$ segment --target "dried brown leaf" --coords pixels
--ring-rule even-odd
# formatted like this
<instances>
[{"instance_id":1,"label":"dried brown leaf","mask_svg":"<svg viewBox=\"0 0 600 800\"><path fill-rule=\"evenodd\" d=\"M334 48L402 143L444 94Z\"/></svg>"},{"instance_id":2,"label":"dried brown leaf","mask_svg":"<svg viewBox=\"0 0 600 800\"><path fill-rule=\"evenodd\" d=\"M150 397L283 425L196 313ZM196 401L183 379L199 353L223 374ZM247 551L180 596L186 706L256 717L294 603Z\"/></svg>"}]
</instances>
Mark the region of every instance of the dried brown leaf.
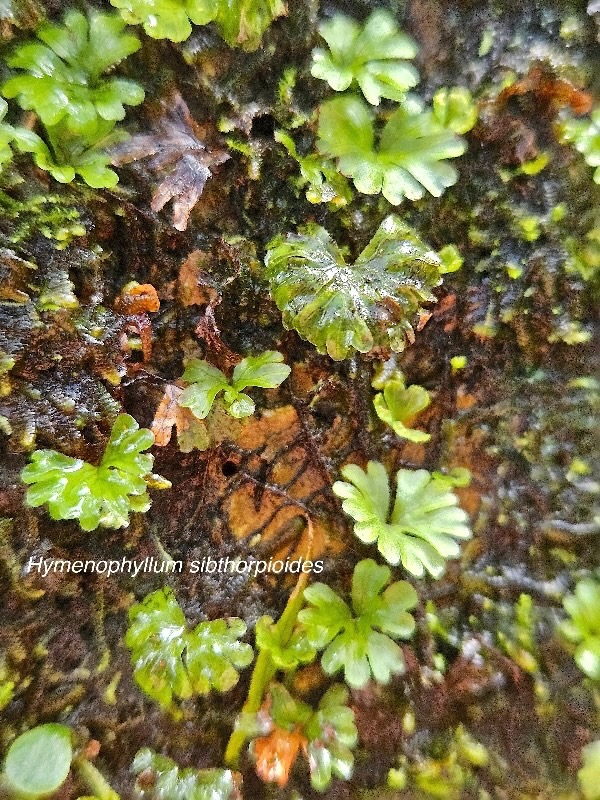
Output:
<instances>
[{"instance_id":1,"label":"dried brown leaf","mask_svg":"<svg viewBox=\"0 0 600 800\"><path fill-rule=\"evenodd\" d=\"M211 177L213 168L227 160L229 156L223 149L208 149L200 138L203 132L198 124L193 120L185 103L179 94L175 94L161 103L164 113L153 123L154 133L138 135L112 149L112 164L118 166L147 158L150 170L164 174L153 196L151 206L154 211L160 211L169 201L173 201L172 225L180 231L186 230L191 211L202 194L207 180Z\"/></svg>"},{"instance_id":2,"label":"dried brown leaf","mask_svg":"<svg viewBox=\"0 0 600 800\"><path fill-rule=\"evenodd\" d=\"M178 279L178 298L183 306L200 305L216 305L219 298L218 292L210 276L203 268L207 266L210 260L209 254L195 249L184 261L180 269Z\"/></svg>"},{"instance_id":3,"label":"dried brown leaf","mask_svg":"<svg viewBox=\"0 0 600 800\"><path fill-rule=\"evenodd\" d=\"M298 755L300 748L306 746L307 742L306 738L296 730L289 732L283 729L276 727L269 735L255 740L254 745L254 751L256 758L256 771L258 776L267 783L276 783L281 787L287 786L291 769Z\"/></svg>"},{"instance_id":4,"label":"dried brown leaf","mask_svg":"<svg viewBox=\"0 0 600 800\"><path fill-rule=\"evenodd\" d=\"M179 405L179 398L183 389L173 384L167 384L163 397L157 409L151 428L155 438L155 444L162 447L168 445L171 439L173 426L176 427L178 443L181 452L188 453L194 449L206 450L210 443L210 438L205 424L200 420L196 419L190 410Z\"/></svg>"}]
</instances>

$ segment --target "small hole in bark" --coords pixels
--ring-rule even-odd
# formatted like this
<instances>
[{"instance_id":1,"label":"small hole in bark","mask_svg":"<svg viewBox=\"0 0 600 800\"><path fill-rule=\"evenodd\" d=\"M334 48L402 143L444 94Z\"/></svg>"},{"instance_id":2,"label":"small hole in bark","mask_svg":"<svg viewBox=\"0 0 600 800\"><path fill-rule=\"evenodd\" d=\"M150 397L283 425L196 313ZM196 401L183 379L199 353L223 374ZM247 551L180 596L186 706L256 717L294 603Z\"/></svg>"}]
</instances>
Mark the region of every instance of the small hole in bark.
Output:
<instances>
[{"instance_id":1,"label":"small hole in bark","mask_svg":"<svg viewBox=\"0 0 600 800\"><path fill-rule=\"evenodd\" d=\"M238 465L233 461L229 460L224 462L222 466L222 474L226 477L232 477L237 473L238 469Z\"/></svg>"}]
</instances>

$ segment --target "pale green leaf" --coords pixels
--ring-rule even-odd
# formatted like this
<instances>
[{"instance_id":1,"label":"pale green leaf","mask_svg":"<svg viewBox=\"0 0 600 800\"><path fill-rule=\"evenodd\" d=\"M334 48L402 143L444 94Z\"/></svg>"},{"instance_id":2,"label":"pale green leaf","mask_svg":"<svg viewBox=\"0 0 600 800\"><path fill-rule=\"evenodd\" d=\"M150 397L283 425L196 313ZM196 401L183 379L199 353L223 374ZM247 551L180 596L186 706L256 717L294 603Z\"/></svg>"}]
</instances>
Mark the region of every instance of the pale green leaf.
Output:
<instances>
[{"instance_id":1,"label":"pale green leaf","mask_svg":"<svg viewBox=\"0 0 600 800\"><path fill-rule=\"evenodd\" d=\"M319 32L329 46L329 50L318 48L314 50L311 71L313 76L327 81L334 91L345 91L354 83L358 85L369 103L378 106L382 97L398 101L403 100L407 90L415 86L419 78L417 70L407 59L413 58L417 52L416 44L406 35L400 32L395 19L388 11L380 9L373 12L362 29L358 24L349 18L339 14L320 25Z\"/></svg>"}]
</instances>

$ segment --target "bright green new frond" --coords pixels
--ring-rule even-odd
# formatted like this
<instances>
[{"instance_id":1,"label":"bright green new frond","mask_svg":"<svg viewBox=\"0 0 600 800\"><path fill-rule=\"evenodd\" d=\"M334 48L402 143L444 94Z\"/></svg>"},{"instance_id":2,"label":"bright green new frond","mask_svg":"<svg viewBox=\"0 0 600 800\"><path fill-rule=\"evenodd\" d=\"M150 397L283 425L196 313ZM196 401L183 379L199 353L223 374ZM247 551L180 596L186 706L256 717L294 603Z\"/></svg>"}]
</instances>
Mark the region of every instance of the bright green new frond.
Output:
<instances>
[{"instance_id":1,"label":"bright green new frond","mask_svg":"<svg viewBox=\"0 0 600 800\"><path fill-rule=\"evenodd\" d=\"M137 777L136 790L138 795L153 800L241 800L239 789L239 776L230 770L220 769L203 769L181 768L171 759L153 752L148 747L137 752L131 768Z\"/></svg>"},{"instance_id":2,"label":"bright green new frond","mask_svg":"<svg viewBox=\"0 0 600 800\"><path fill-rule=\"evenodd\" d=\"M582 793L585 800L600 800L600 740L596 740L583 748L582 753L582 759L583 765L578 772L578 777Z\"/></svg>"},{"instance_id":3,"label":"bright green new frond","mask_svg":"<svg viewBox=\"0 0 600 800\"><path fill-rule=\"evenodd\" d=\"M325 672L331 675L343 668L346 682L353 688L363 688L372 676L378 683L388 683L393 674L401 673L404 669L402 650L394 640L398 638L409 639L414 630L414 621L408 610L417 604L417 594L407 581L396 582L384 589L390 578L391 572L388 567L376 564L371 558L358 563L354 571L352 585L352 609L325 584L317 583L307 588L304 595L311 607L300 612L298 619L305 629L308 641L318 649L324 649L321 663Z\"/></svg>"},{"instance_id":4,"label":"bright green new frond","mask_svg":"<svg viewBox=\"0 0 600 800\"><path fill-rule=\"evenodd\" d=\"M586 162L589 166L594 167L594 182L600 185L600 106L591 113L590 119L569 119L562 125L562 136L564 140L570 143L583 155Z\"/></svg>"},{"instance_id":5,"label":"bright green new frond","mask_svg":"<svg viewBox=\"0 0 600 800\"><path fill-rule=\"evenodd\" d=\"M478 116L478 111L471 94L468 90L462 87L441 88L433 95L433 113L438 122L445 128L457 134L465 134L475 126Z\"/></svg>"},{"instance_id":6,"label":"bright green new frond","mask_svg":"<svg viewBox=\"0 0 600 800\"><path fill-rule=\"evenodd\" d=\"M403 350L406 336L412 336L411 322L423 303L436 301L431 289L441 282L438 257L420 240L415 231L394 215L385 218L374 236L353 265L346 263L340 249L323 227L309 224L298 233L276 238L269 245L265 263L271 294L282 314L284 325L293 329L317 347L319 352L328 354L335 360L345 359L354 350L365 353L378 346L389 347L395 351Z\"/></svg>"},{"instance_id":7,"label":"bright green new frond","mask_svg":"<svg viewBox=\"0 0 600 800\"><path fill-rule=\"evenodd\" d=\"M69 775L73 753L71 730L62 724L48 723L34 727L17 737L12 743L8 750L0 778L11 796L35 800L46 797L57 792Z\"/></svg>"},{"instance_id":8,"label":"bright green new frond","mask_svg":"<svg viewBox=\"0 0 600 800\"><path fill-rule=\"evenodd\" d=\"M97 137L97 128L103 120L113 124L125 116L125 105L138 105L144 100L144 91L136 82L119 78L107 78L102 75L139 48L141 44L136 37L124 31L125 24L118 15L91 11L88 18L73 9L65 15L64 24L44 23L37 32L38 42L28 42L18 46L7 62L12 68L19 71L3 85L3 94L10 98L16 97L22 108L35 111L45 126L52 127L63 121L69 133L88 138Z\"/></svg>"},{"instance_id":9,"label":"bright green new frond","mask_svg":"<svg viewBox=\"0 0 600 800\"><path fill-rule=\"evenodd\" d=\"M457 171L445 160L462 155L466 148L464 141L439 123L433 112L424 110L422 104L414 98L407 99L389 118L376 142L374 122L371 111L358 96L344 96L323 103L320 108L318 149L322 154L336 159L340 172L353 180L358 191L370 195L381 193L392 205L398 205L405 197L412 201L420 199L428 192L437 198L457 180Z\"/></svg>"},{"instance_id":10,"label":"bright green new frond","mask_svg":"<svg viewBox=\"0 0 600 800\"><path fill-rule=\"evenodd\" d=\"M131 24L142 24L146 33L154 39L168 39L175 42L185 41L192 33L192 24L205 25L211 22L216 23L222 36L231 47L239 46L247 50L254 50L259 46L262 35L275 18L285 13L285 5L283 0L110 0L111 4L119 9L124 20Z\"/></svg>"},{"instance_id":11,"label":"bright green new frond","mask_svg":"<svg viewBox=\"0 0 600 800\"><path fill-rule=\"evenodd\" d=\"M276 351L267 351L257 356L248 356L236 365L230 382L222 371L205 361L196 359L189 362L181 379L191 385L186 388L180 397L179 404L190 409L197 418L204 419L209 413L217 396L223 391L223 401L227 413L236 418L242 418L252 415L255 410L255 404L251 397L241 391L247 387L276 388L290 375L290 367L284 364L282 354Z\"/></svg>"},{"instance_id":12,"label":"bright green new frond","mask_svg":"<svg viewBox=\"0 0 600 800\"><path fill-rule=\"evenodd\" d=\"M570 618L560 625L560 629L565 638L576 645L574 656L577 665L586 675L595 680L600 680L600 583L591 579L585 579L578 582L573 595L569 595L563 600L563 605Z\"/></svg>"},{"instance_id":13,"label":"bright green new frond","mask_svg":"<svg viewBox=\"0 0 600 800\"><path fill-rule=\"evenodd\" d=\"M418 385L412 385L406 388L403 376L397 375L394 379L388 380L385 384L382 392L376 394L373 403L378 417L393 429L397 436L419 444L430 440L430 435L412 427L417 416L430 405L431 401L429 394L424 388Z\"/></svg>"},{"instance_id":14,"label":"bright green new frond","mask_svg":"<svg viewBox=\"0 0 600 800\"><path fill-rule=\"evenodd\" d=\"M396 498L391 514L388 518L389 500L389 481L384 466L377 462L369 462L366 473L356 465L348 465L341 470L347 482L339 481L334 484L333 492L343 499L342 507L355 521L354 533L365 543L377 542L378 550L391 565L402 564L407 571L420 578L426 571L437 578L443 573L447 559L457 557L460 551L457 539L468 539L471 534L466 513L458 507L458 498L451 489L451 481L445 476L432 475L426 470L399 470L396 476Z\"/></svg>"},{"instance_id":15,"label":"bright green new frond","mask_svg":"<svg viewBox=\"0 0 600 800\"><path fill-rule=\"evenodd\" d=\"M417 53L417 46L408 36L400 32L396 20L388 11L381 9L373 12L362 28L352 19L339 14L320 25L319 32L329 46L329 50L318 48L313 51L312 75L328 82L334 91L344 91L356 82L369 103L378 106L382 97L398 101L403 100L407 91L418 83L419 78L417 70L407 59L412 59Z\"/></svg>"},{"instance_id":16,"label":"bright green new frond","mask_svg":"<svg viewBox=\"0 0 600 800\"><path fill-rule=\"evenodd\" d=\"M204 695L214 689L222 693L232 688L239 679L238 669L245 667L254 659L251 646L239 641L246 631L246 623L236 618L200 622L193 630L189 629L185 617L172 592L166 589L154 592L147 596L142 603L134 605L129 612L130 624L124 641L130 650L136 682L146 694L164 708L174 708L175 699L187 699L195 694Z\"/></svg>"},{"instance_id":17,"label":"bright green new frond","mask_svg":"<svg viewBox=\"0 0 600 800\"><path fill-rule=\"evenodd\" d=\"M47 504L52 519L77 519L82 529L86 531L94 530L99 526L112 528L127 527L130 513L147 511L151 504L147 491L147 482L156 478L151 473L154 456L142 452L152 446L155 437L148 429L140 429L135 419L126 414L117 416L102 462L97 466L52 450L36 450L31 457L31 462L22 470L21 479L29 486L26 496L27 506L36 507ZM161 479L164 489L171 485Z\"/></svg>"},{"instance_id":18,"label":"bright green new frond","mask_svg":"<svg viewBox=\"0 0 600 800\"><path fill-rule=\"evenodd\" d=\"M12 160L13 154L10 145L14 138L14 129L8 124L3 121L6 115L8 108L7 102L0 97L0 169L7 163Z\"/></svg>"}]
</instances>

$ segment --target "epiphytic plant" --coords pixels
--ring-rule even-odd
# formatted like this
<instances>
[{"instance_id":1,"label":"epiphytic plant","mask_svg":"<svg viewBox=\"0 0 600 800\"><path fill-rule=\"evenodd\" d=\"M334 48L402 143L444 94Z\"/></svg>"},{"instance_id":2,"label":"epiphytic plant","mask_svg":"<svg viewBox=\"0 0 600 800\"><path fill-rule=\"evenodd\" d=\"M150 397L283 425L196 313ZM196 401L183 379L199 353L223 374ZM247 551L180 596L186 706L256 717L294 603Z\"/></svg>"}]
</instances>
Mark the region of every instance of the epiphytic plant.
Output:
<instances>
[{"instance_id":1,"label":"epiphytic plant","mask_svg":"<svg viewBox=\"0 0 600 800\"><path fill-rule=\"evenodd\" d=\"M409 62L417 53L417 46L408 36L400 31L394 17L386 10L380 9L373 12L363 27L348 17L338 14L319 26L319 32L329 46L329 50L318 48L314 50L311 71L313 76L327 81L334 91L344 91L356 83L369 103L378 106L382 97L402 102L407 91L418 83L419 77L416 68Z\"/></svg>"},{"instance_id":2,"label":"epiphytic plant","mask_svg":"<svg viewBox=\"0 0 600 800\"><path fill-rule=\"evenodd\" d=\"M239 680L238 670L250 664L254 657L252 647L239 641L246 631L246 624L239 618L220 619L200 622L193 630L189 628L184 614L171 591L166 589L156 591L147 596L142 603L134 605L129 611L130 623L124 642L130 648L136 682L145 693L163 707L177 712L175 699L187 699L195 694L206 695L213 689L222 692L230 690Z\"/></svg>"},{"instance_id":3,"label":"epiphytic plant","mask_svg":"<svg viewBox=\"0 0 600 800\"><path fill-rule=\"evenodd\" d=\"M365 472L355 464L344 466L341 473L346 480L334 483L333 490L343 500L342 507L355 521L354 531L360 540L368 544L377 542L378 550L390 564L402 564L407 571L419 578L427 572L437 578L444 572L447 558L455 558L460 552L457 539L467 539L471 536L467 515L458 505L458 498L451 488L451 477L431 475L427 470L400 469L396 476L396 498L390 514L390 488L388 475L382 463L370 461Z\"/></svg>"},{"instance_id":4,"label":"epiphytic plant","mask_svg":"<svg viewBox=\"0 0 600 800\"><path fill-rule=\"evenodd\" d=\"M336 160L341 173L352 179L358 191L370 195L381 193L392 205L398 205L403 199L418 200L428 192L437 198L457 180L457 171L445 160L459 156L467 149L464 141L440 123L433 112L425 109L421 101L413 97L407 99L389 118L378 137L371 110L359 97L351 95L327 101L320 106L317 148L323 154Z\"/></svg>"},{"instance_id":5,"label":"epiphytic plant","mask_svg":"<svg viewBox=\"0 0 600 800\"><path fill-rule=\"evenodd\" d=\"M206 361L195 359L187 364L182 380L189 384L179 399L179 405L190 409L197 418L204 419L209 413L218 394L223 393L223 400L227 411L232 417L241 418L253 415L255 408L254 401L246 394L241 391L248 387L276 388L290 375L290 368L284 364L281 353L274 351L267 351L257 356L247 356L234 369L230 382L223 372Z\"/></svg>"},{"instance_id":6,"label":"epiphytic plant","mask_svg":"<svg viewBox=\"0 0 600 800\"><path fill-rule=\"evenodd\" d=\"M153 444L154 437L151 431L139 427L136 421L126 413L117 417L100 464L96 466L78 458L70 457L53 450L36 450L31 456L31 462L22 470L21 479L29 486L25 502L32 507L47 505L51 517L56 520L77 519L83 531L91 531L99 526L113 528L128 526L130 512L146 512L151 504L147 490L150 482L156 488L170 488L170 483L163 478L151 474L153 456L143 452Z\"/></svg>"},{"instance_id":7,"label":"epiphytic plant","mask_svg":"<svg viewBox=\"0 0 600 800\"><path fill-rule=\"evenodd\" d=\"M393 640L410 638L415 628L414 618L407 612L417 604L417 593L407 581L398 581L386 587L392 574L388 567L376 564L372 559L365 559L355 566L352 583L352 610L327 584L317 583L310 586L303 593L310 606L301 611L298 618L305 631L309 643L317 649L324 650L321 663L325 672L331 676L343 668L346 682L353 688L363 688L372 676L379 683L388 683L392 675L405 671L401 647Z\"/></svg>"},{"instance_id":8,"label":"epiphytic plant","mask_svg":"<svg viewBox=\"0 0 600 800\"><path fill-rule=\"evenodd\" d=\"M365 354L377 346L388 346L397 351L403 350L406 338L413 339L411 322L423 302L436 301L431 289L440 283L439 260L414 231L396 216L389 216L383 221L378 230L353 265L347 264L341 251L324 228L314 225L305 226L299 233L277 238L270 243L265 261L272 296L283 315L284 326L295 329L303 337L336 360L345 359L354 349Z\"/></svg>"}]
</instances>

